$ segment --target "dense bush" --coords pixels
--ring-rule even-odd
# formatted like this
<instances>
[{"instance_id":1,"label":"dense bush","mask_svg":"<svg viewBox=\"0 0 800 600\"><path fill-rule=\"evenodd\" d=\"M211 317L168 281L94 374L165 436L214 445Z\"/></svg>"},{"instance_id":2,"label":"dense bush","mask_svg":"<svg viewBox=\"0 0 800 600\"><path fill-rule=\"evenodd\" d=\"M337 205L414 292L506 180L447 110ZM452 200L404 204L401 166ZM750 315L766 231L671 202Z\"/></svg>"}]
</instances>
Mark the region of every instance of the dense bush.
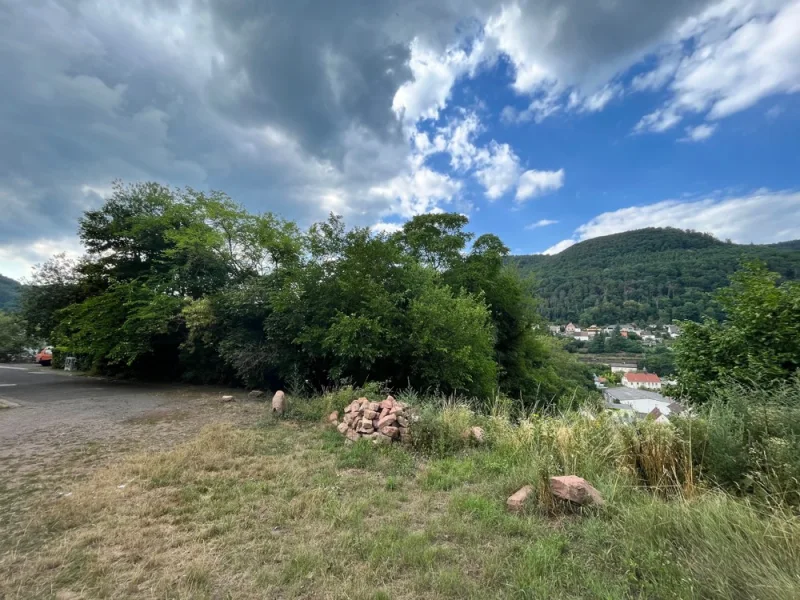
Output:
<instances>
[{"instance_id":1,"label":"dense bush","mask_svg":"<svg viewBox=\"0 0 800 600\"><path fill-rule=\"evenodd\" d=\"M307 390L377 381L400 387L487 398L499 390L525 407L564 399L580 401L592 392L587 370L542 336L530 284L504 263L509 250L494 235L482 235L472 245L466 217L456 214L421 215L409 221L394 235L375 233L365 228L347 229L338 216L305 230L270 214L252 215L222 194L172 190L153 183L126 186L119 183L103 206L86 213L80 223L80 236L89 254L76 264L59 258L44 265L25 292L22 304L32 330L51 336L60 353L74 354L95 370L152 378L178 378L204 382L238 383L250 387L293 386Z\"/></svg>"},{"instance_id":2,"label":"dense bush","mask_svg":"<svg viewBox=\"0 0 800 600\"><path fill-rule=\"evenodd\" d=\"M800 366L800 282L780 282L780 276L767 270L766 266L760 263L748 263L743 269L732 276L730 286L719 291L716 298L727 316L721 321L708 319L702 323L684 322L682 334L675 345L676 366L682 395L698 402L704 401L732 383L768 387L794 376Z\"/></svg>"}]
</instances>

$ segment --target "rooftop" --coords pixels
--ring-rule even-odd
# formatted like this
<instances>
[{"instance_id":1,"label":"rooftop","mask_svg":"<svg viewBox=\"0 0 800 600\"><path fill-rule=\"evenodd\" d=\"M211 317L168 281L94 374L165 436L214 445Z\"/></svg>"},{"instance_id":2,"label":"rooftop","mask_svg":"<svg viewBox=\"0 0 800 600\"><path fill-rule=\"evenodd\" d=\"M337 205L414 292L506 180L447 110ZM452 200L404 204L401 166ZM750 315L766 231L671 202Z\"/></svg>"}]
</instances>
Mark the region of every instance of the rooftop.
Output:
<instances>
[{"instance_id":1,"label":"rooftop","mask_svg":"<svg viewBox=\"0 0 800 600\"><path fill-rule=\"evenodd\" d=\"M657 374L651 373L625 373L624 378L633 383L660 383L660 379Z\"/></svg>"},{"instance_id":2,"label":"rooftop","mask_svg":"<svg viewBox=\"0 0 800 600\"><path fill-rule=\"evenodd\" d=\"M616 387L612 388L604 389L604 394L610 399L616 402L631 400L647 399L661 401L667 403L671 402L670 399L658 393L644 390L640 390L623 387Z\"/></svg>"}]
</instances>

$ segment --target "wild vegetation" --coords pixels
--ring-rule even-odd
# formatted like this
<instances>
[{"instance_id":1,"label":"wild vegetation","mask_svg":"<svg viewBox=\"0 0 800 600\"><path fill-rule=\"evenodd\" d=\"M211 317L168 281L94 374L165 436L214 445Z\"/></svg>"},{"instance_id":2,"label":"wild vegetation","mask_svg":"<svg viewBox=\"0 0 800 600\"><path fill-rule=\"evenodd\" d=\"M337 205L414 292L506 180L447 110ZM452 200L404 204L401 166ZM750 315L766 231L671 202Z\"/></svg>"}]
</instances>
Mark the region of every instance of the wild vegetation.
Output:
<instances>
[{"instance_id":1,"label":"wild vegetation","mask_svg":"<svg viewBox=\"0 0 800 600\"><path fill-rule=\"evenodd\" d=\"M80 237L89 254L76 265L60 257L41 268L22 296L23 312L32 331L52 338L59 355L74 354L85 368L100 372L257 386L319 389L344 382L382 381L398 387L455 392L486 399L499 391L529 406L551 403L565 397L577 402L591 394L591 375L543 333L529 283L503 262L509 251L494 234L475 238L465 230L467 218L457 214L422 215L410 220L400 232L387 236L362 227L348 230L337 216L304 230L271 214L252 215L222 194L173 190L149 183L117 187L101 208L86 213L80 222Z\"/></svg>"},{"instance_id":2,"label":"wild vegetation","mask_svg":"<svg viewBox=\"0 0 800 600\"><path fill-rule=\"evenodd\" d=\"M70 480L69 496L54 497L52 479L45 488L49 491L13 536L0 536L0 595L7 597L143 597L472 598L523 598L544 596L584 598L670 598L781 599L793 597L800 584L800 522L790 508L798 489L792 472L775 473L766 465L786 460L764 426L760 405L725 446L715 446L730 430L730 414L705 409L694 419L679 419L674 427L647 421L628 425L615 422L610 414L521 415L500 401L486 415L456 401L407 393L397 397L417 408L421 417L412 447L376 446L365 440L347 446L333 426L320 424L322 416L362 394L377 401L386 392L373 384L365 389L345 388L310 398L290 397L288 419L267 418L250 429L218 424L174 449L121 456L77 484ZM590 480L604 496L606 506L571 509L554 502L547 489L548 476L574 472ZM534 496L521 513L509 513L505 499L523 485L534 485ZM485 443L478 445L460 435L471 424L485 428ZM733 390L720 407L750 401L750 393ZM781 388L786 401L797 402L800 386L793 382Z\"/></svg>"},{"instance_id":3,"label":"wild vegetation","mask_svg":"<svg viewBox=\"0 0 800 600\"><path fill-rule=\"evenodd\" d=\"M720 321L708 318L701 323L684 322L682 335L675 345L676 366L682 394L696 402L708 400L714 392L735 385L757 386L769 388L795 376L800 368L800 282L781 281L779 274L771 272L761 263L749 263L731 277L731 285L720 290L714 297L724 311L725 318Z\"/></svg>"},{"instance_id":4,"label":"wild vegetation","mask_svg":"<svg viewBox=\"0 0 800 600\"><path fill-rule=\"evenodd\" d=\"M736 272L743 261L756 260L766 263L767 267L789 281L800 279L800 252L796 241L772 245L742 245L720 241L707 234L668 228L649 228L596 238L579 243L554 256L515 256L507 259L524 273L534 275L538 283L539 309L546 320L558 323L573 321L584 325L632 322L643 323L669 323L682 320L701 321L703 317L722 318L722 309L709 294L726 285L729 276Z\"/></svg>"}]
</instances>

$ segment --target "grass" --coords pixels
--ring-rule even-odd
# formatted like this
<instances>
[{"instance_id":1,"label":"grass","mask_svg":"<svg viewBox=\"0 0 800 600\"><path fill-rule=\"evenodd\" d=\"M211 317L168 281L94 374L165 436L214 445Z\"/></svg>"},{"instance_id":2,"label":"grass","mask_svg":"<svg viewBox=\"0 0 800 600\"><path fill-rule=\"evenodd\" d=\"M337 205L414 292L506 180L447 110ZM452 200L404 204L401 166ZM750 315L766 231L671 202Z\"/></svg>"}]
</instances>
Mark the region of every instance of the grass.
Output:
<instances>
[{"instance_id":1,"label":"grass","mask_svg":"<svg viewBox=\"0 0 800 600\"><path fill-rule=\"evenodd\" d=\"M657 453L674 441L650 436L643 452L622 435L610 438L606 422L530 421L512 430L501 419L484 423L493 448L468 447L429 454L413 453L396 446L376 447L364 442L348 445L332 428L306 422L267 419L254 429L213 424L192 440L167 451L131 454L74 485L70 497L44 498L27 491L29 524L10 537L0 530L0 598L269 598L392 599L429 598L792 598L800 588L800 523L794 514L761 508L718 492L666 493L681 465ZM540 484L546 475L568 469L591 479L607 500L606 508L575 513L553 510L542 491L520 516L507 512L505 498L524 483ZM642 465L632 458L635 450L647 459ZM465 419L461 413L447 423Z\"/></svg>"}]
</instances>

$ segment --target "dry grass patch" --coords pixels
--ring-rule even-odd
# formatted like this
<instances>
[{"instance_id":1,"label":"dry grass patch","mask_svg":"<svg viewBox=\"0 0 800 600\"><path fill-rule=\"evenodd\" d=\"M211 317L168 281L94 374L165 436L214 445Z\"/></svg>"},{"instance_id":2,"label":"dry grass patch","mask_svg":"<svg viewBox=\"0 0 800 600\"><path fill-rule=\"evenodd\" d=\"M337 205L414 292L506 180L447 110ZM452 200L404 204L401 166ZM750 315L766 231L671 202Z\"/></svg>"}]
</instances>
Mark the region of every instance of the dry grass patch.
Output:
<instances>
[{"instance_id":1,"label":"dry grass patch","mask_svg":"<svg viewBox=\"0 0 800 600\"><path fill-rule=\"evenodd\" d=\"M0 557L0 597L6 598L394 598L631 598L654 597L784 598L800 585L800 524L789 515L765 514L729 497L709 495L690 501L664 498L626 484L631 475L601 477L598 484L609 502L603 511L550 519L535 502L521 515L508 514L504 499L521 481L532 481L553 467L541 443L551 438L561 460L601 473L595 458L580 458L575 452L591 449L603 426L571 432L555 429L524 430L493 449L471 448L450 456L424 459L398 447L376 447L364 441L346 447L337 431L318 425L266 420L259 428L243 429L223 424L208 426L194 439L168 451L132 454L74 486L72 495L28 506L31 524Z\"/></svg>"}]
</instances>

